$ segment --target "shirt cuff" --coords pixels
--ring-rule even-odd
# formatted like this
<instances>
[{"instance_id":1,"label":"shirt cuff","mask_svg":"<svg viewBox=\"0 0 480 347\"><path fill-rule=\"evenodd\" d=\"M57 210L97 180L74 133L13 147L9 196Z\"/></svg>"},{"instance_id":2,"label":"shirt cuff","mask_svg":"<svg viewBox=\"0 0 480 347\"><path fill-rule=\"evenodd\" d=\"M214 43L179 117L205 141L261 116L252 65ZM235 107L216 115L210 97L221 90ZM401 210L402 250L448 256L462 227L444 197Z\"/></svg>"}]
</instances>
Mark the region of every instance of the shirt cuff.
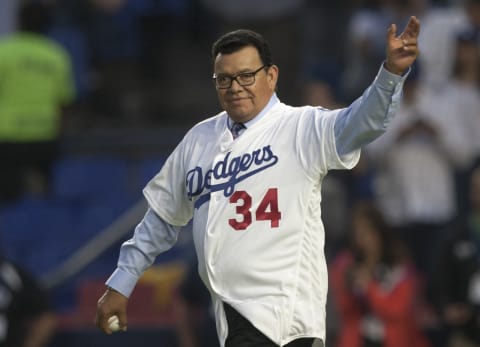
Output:
<instances>
[{"instance_id":1,"label":"shirt cuff","mask_svg":"<svg viewBox=\"0 0 480 347\"><path fill-rule=\"evenodd\" d=\"M399 84L404 82L409 74L412 68L407 69L409 70L401 76L390 72L385 68L383 62L376 77L375 82L380 88L391 91L394 91Z\"/></svg>"},{"instance_id":2,"label":"shirt cuff","mask_svg":"<svg viewBox=\"0 0 480 347\"><path fill-rule=\"evenodd\" d=\"M138 281L137 277L121 269L117 268L105 283L109 287L117 291L123 295L128 298L132 293L135 286Z\"/></svg>"}]
</instances>

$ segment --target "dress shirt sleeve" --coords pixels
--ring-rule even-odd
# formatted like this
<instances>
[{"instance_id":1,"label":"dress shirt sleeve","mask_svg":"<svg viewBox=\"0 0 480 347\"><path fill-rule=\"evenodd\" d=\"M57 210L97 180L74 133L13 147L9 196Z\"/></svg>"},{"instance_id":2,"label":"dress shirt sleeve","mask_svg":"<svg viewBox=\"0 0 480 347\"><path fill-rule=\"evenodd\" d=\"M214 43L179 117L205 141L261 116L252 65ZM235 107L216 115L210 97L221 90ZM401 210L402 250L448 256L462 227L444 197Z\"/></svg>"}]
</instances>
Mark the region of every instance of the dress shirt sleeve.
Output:
<instances>
[{"instance_id":1,"label":"dress shirt sleeve","mask_svg":"<svg viewBox=\"0 0 480 347\"><path fill-rule=\"evenodd\" d=\"M345 155L369 143L385 132L388 125L398 108L402 95L403 85L407 77L409 72L403 76L401 76L391 73L384 68L383 63L374 81L364 93L361 97L356 100L347 108L340 111L336 118L334 127L336 148L340 156Z\"/></svg>"},{"instance_id":2,"label":"dress shirt sleeve","mask_svg":"<svg viewBox=\"0 0 480 347\"><path fill-rule=\"evenodd\" d=\"M122 244L118 261L117 268L106 282L106 285L114 289L127 297L130 296L137 282L143 273L154 261L159 254L168 250L176 243L180 227L176 227L169 224L161 218L149 207L143 219L137 226L132 238Z\"/></svg>"}]
</instances>

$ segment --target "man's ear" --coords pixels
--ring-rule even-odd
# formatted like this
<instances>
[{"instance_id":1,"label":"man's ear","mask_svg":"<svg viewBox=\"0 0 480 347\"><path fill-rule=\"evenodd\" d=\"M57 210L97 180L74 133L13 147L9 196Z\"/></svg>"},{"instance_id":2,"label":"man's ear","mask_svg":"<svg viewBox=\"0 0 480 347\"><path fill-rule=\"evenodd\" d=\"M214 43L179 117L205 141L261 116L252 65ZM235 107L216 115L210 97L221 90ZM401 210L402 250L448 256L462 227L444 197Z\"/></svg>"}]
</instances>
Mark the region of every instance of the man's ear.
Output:
<instances>
[{"instance_id":1,"label":"man's ear","mask_svg":"<svg viewBox=\"0 0 480 347\"><path fill-rule=\"evenodd\" d=\"M268 69L267 74L267 78L271 88L275 90L276 86L278 79L279 74L279 70L278 66L274 65L271 65Z\"/></svg>"}]
</instances>

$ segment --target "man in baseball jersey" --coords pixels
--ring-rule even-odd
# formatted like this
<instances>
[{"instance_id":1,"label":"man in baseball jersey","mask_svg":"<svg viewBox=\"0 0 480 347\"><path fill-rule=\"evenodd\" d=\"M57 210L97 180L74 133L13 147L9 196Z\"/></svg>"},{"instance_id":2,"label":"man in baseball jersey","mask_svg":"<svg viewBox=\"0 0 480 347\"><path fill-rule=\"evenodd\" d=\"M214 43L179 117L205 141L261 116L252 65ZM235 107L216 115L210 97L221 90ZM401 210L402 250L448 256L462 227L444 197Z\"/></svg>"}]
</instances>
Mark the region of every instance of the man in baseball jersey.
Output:
<instances>
[{"instance_id":1,"label":"man in baseball jersey","mask_svg":"<svg viewBox=\"0 0 480 347\"><path fill-rule=\"evenodd\" d=\"M322 180L330 169L350 169L357 163L360 153L359 148L382 134L397 109L407 71L418 55L417 42L420 26L418 19L411 17L404 31L398 37L393 23L388 30L386 57L374 81L364 94L347 108L334 110L308 106L293 107L280 102L275 92L279 70L273 63L268 45L260 35L248 30L239 30L225 34L213 45L213 77L219 100L224 111L194 126L169 157L161 170L143 190L150 207L132 237L122 245L117 268L107 281L107 289L98 302L96 325L109 335L108 318L117 314L122 328L127 326L127 300L144 270L151 265L157 255L169 249L176 241L179 229L193 219L193 236L199 263L199 274L212 296L220 345L230 347L311 346L315 340L325 341L325 308L327 293L327 271L324 253L324 233L320 210Z\"/></svg>"}]
</instances>

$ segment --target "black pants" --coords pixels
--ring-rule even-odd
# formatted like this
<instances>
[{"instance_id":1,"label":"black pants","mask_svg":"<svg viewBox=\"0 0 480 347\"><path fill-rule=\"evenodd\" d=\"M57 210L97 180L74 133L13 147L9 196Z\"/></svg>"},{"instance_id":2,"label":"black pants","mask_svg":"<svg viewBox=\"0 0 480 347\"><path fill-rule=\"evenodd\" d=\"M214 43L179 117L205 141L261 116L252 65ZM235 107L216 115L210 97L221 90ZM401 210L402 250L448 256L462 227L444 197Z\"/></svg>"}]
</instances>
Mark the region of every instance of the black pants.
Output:
<instances>
[{"instance_id":1,"label":"black pants","mask_svg":"<svg viewBox=\"0 0 480 347\"><path fill-rule=\"evenodd\" d=\"M228 325L228 335L226 340L225 347L278 347L278 345L273 342L256 328L252 324L229 305L224 303L224 308ZM311 347L314 341L314 338L300 338L289 343L284 347Z\"/></svg>"}]
</instances>

